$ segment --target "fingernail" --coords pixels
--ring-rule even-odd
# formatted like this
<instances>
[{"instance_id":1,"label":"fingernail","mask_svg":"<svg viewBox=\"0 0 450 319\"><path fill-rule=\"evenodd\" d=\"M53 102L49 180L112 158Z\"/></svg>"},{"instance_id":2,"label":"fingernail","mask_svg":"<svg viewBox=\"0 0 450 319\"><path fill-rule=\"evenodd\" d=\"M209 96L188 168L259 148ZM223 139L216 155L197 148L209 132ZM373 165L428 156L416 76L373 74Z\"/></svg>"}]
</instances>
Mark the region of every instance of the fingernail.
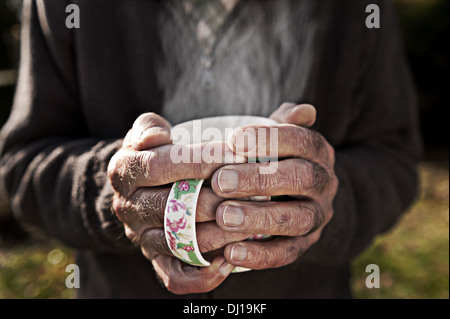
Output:
<instances>
[{"instance_id":1,"label":"fingernail","mask_svg":"<svg viewBox=\"0 0 450 319\"><path fill-rule=\"evenodd\" d=\"M239 207L231 205L227 205L224 209L223 214L223 222L225 226L234 227L241 225L244 220L244 215L242 211Z\"/></svg>"},{"instance_id":2,"label":"fingernail","mask_svg":"<svg viewBox=\"0 0 450 319\"><path fill-rule=\"evenodd\" d=\"M245 129L247 130L237 130L235 134L234 135L234 146L236 151L241 153L250 152L254 149L256 148L256 135L253 129L249 128Z\"/></svg>"},{"instance_id":3,"label":"fingernail","mask_svg":"<svg viewBox=\"0 0 450 319\"><path fill-rule=\"evenodd\" d=\"M219 172L218 177L218 185L221 191L224 192L229 192L234 190L237 188L239 180L238 174L234 171L229 169L223 169Z\"/></svg>"},{"instance_id":4,"label":"fingernail","mask_svg":"<svg viewBox=\"0 0 450 319\"><path fill-rule=\"evenodd\" d=\"M141 132L140 135L135 137L132 142L132 146L137 150L141 150L143 148L141 147L149 146L153 146L150 144L154 143L155 139L157 139L164 135L168 136L168 139L170 139L170 134L166 129L159 127L151 127Z\"/></svg>"},{"instance_id":5,"label":"fingernail","mask_svg":"<svg viewBox=\"0 0 450 319\"><path fill-rule=\"evenodd\" d=\"M294 114L296 112L300 109L300 106L298 105L296 105L292 107L289 112L290 114Z\"/></svg>"},{"instance_id":6,"label":"fingernail","mask_svg":"<svg viewBox=\"0 0 450 319\"><path fill-rule=\"evenodd\" d=\"M221 266L220 265L219 271L222 276L227 276L232 272L235 267L235 266L225 261Z\"/></svg>"},{"instance_id":7,"label":"fingernail","mask_svg":"<svg viewBox=\"0 0 450 319\"><path fill-rule=\"evenodd\" d=\"M231 256L230 256L232 261L242 261L246 259L247 255L247 250L244 246L237 244L233 246L231 250Z\"/></svg>"},{"instance_id":8,"label":"fingernail","mask_svg":"<svg viewBox=\"0 0 450 319\"><path fill-rule=\"evenodd\" d=\"M151 137L157 135L165 135L170 134L166 129L159 127L152 127L142 132L139 139L142 141L149 137Z\"/></svg>"}]
</instances>

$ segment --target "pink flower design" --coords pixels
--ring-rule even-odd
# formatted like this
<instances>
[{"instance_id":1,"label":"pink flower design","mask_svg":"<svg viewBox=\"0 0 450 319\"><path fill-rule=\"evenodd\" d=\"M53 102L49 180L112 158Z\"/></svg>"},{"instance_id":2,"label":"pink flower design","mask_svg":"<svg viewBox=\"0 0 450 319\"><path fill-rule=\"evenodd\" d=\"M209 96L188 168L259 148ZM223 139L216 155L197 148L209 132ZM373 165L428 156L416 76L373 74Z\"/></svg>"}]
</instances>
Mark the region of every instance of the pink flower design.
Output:
<instances>
[{"instance_id":1,"label":"pink flower design","mask_svg":"<svg viewBox=\"0 0 450 319\"><path fill-rule=\"evenodd\" d=\"M184 229L186 227L187 221L183 215L183 217L178 220L179 221L175 220L171 221L168 219L167 220L167 225L171 230L174 233L178 232L180 229Z\"/></svg>"},{"instance_id":2,"label":"pink flower design","mask_svg":"<svg viewBox=\"0 0 450 319\"><path fill-rule=\"evenodd\" d=\"M190 187L188 181L180 181L177 187L181 190L179 191L189 191Z\"/></svg>"},{"instance_id":3,"label":"pink flower design","mask_svg":"<svg viewBox=\"0 0 450 319\"><path fill-rule=\"evenodd\" d=\"M194 250L194 247L190 246L184 246L183 249L188 252L190 252Z\"/></svg>"},{"instance_id":4,"label":"pink flower design","mask_svg":"<svg viewBox=\"0 0 450 319\"><path fill-rule=\"evenodd\" d=\"M168 208L167 208L169 213L172 212L178 212L179 210L179 209L184 212L188 211L187 210L187 208L184 202L176 200L177 199L171 199L169 202Z\"/></svg>"},{"instance_id":5,"label":"pink flower design","mask_svg":"<svg viewBox=\"0 0 450 319\"><path fill-rule=\"evenodd\" d=\"M171 232L167 231L167 233L169 236L169 244L170 248L174 251L176 250L176 241Z\"/></svg>"},{"instance_id":6,"label":"pink flower design","mask_svg":"<svg viewBox=\"0 0 450 319\"><path fill-rule=\"evenodd\" d=\"M260 234L255 234L251 236L250 239L251 240L257 240L255 241L262 240L264 237L264 235Z\"/></svg>"}]
</instances>

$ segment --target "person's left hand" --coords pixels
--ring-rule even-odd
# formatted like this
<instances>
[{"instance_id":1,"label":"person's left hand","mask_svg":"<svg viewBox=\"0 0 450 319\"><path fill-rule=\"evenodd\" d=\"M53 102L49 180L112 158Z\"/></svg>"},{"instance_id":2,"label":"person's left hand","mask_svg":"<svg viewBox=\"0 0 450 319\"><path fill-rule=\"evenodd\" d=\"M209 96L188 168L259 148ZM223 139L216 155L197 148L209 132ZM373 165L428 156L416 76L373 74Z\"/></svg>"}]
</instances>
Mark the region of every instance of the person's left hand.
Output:
<instances>
[{"instance_id":1,"label":"person's left hand","mask_svg":"<svg viewBox=\"0 0 450 319\"><path fill-rule=\"evenodd\" d=\"M280 123L291 123L272 126L277 128L278 156L277 169L271 174L261 174L260 168L268 164L253 163L224 166L214 173L211 184L214 191L218 196L235 199L252 196L267 196L288 195L292 199L288 201L277 201L262 202L231 200L222 203L216 211L216 223L223 229L230 232L275 235L275 239L263 242L249 241L228 244L224 251L225 258L233 265L256 269L276 268L287 265L295 261L319 239L323 229L333 216L333 200L338 190L338 180L334 171L335 154L333 148L321 134L305 127L315 123L315 108L310 105L297 105L286 102L270 116ZM237 130L229 141L236 154L252 157L261 157L270 153L269 133L259 135L258 128L268 127L263 125L248 125L243 127L244 135L251 131L256 133L256 146L240 145Z\"/></svg>"}]
</instances>

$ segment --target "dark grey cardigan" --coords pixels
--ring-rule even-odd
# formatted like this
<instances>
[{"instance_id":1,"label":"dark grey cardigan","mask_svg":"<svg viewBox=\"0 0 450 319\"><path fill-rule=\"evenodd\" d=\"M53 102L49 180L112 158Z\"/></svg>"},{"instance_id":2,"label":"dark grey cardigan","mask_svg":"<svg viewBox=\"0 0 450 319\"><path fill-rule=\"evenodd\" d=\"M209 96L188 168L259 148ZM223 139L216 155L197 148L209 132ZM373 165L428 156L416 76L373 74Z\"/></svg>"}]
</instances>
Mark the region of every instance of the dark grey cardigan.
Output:
<instances>
[{"instance_id":1,"label":"dark grey cardigan","mask_svg":"<svg viewBox=\"0 0 450 319\"><path fill-rule=\"evenodd\" d=\"M336 169L341 186L334 203L335 214L319 242L294 264L279 269L233 274L213 292L194 297L253 298L349 297L349 263L381 232L391 227L415 196L417 183L415 167L420 150L415 99L410 75L406 64L391 3L371 0L381 6L381 29L366 29L366 1L241 1L224 27L211 57L203 57L192 31L183 15L156 1L69 1L79 5L81 13L81 29L65 28L65 0L25 1L19 80L11 116L1 132L0 195L8 201L15 217L76 249L81 275L80 297L174 297L156 279L151 263L124 237L122 226L110 210L112 190L106 175L107 164L138 115L150 111L160 113L174 124L190 119L214 115L247 114L267 116L284 101L312 103L318 109L318 119L314 128L323 134L336 149ZM211 59L212 66L202 62L206 58Z\"/></svg>"}]
</instances>

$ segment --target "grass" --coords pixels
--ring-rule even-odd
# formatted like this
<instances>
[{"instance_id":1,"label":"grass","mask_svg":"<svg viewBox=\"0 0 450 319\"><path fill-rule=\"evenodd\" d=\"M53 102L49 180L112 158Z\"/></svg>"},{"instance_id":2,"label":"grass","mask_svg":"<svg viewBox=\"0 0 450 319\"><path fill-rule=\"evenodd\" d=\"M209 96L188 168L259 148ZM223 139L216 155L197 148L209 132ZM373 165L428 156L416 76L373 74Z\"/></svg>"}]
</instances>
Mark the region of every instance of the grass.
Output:
<instances>
[{"instance_id":1,"label":"grass","mask_svg":"<svg viewBox=\"0 0 450 319\"><path fill-rule=\"evenodd\" d=\"M352 287L356 298L412 298L416 299L435 298L449 298L449 190L448 169L427 163L423 163L420 167L420 173L422 184L420 197L412 207L404 216L396 227L389 232L378 237L369 249L356 259L353 264L353 270ZM377 264L380 269L380 288L366 289L365 282L367 274L364 268L369 264Z\"/></svg>"},{"instance_id":2,"label":"grass","mask_svg":"<svg viewBox=\"0 0 450 319\"><path fill-rule=\"evenodd\" d=\"M351 283L355 298L373 299L378 298L394 299L407 298L421 299L430 298L449 298L449 177L448 164L441 166L424 162L420 167L420 174L422 181L421 194L413 206L390 232L379 236L369 248L353 262L353 275ZM65 267L74 261L71 250L52 241L20 246L12 250L0 250L0 298L73 298L75 289L67 289L65 285L66 276ZM366 275L365 269L368 264L377 264L380 269L380 288L368 289L365 285Z\"/></svg>"},{"instance_id":3,"label":"grass","mask_svg":"<svg viewBox=\"0 0 450 319\"><path fill-rule=\"evenodd\" d=\"M73 263L73 256L70 249L52 241L48 241L19 246L10 251L4 251L0 250L0 299L15 299L19 298L34 299L44 299L53 298L64 299L71 298L75 295L73 289L67 289L65 285L66 276L70 274L65 272L65 269L68 264Z\"/></svg>"}]
</instances>

